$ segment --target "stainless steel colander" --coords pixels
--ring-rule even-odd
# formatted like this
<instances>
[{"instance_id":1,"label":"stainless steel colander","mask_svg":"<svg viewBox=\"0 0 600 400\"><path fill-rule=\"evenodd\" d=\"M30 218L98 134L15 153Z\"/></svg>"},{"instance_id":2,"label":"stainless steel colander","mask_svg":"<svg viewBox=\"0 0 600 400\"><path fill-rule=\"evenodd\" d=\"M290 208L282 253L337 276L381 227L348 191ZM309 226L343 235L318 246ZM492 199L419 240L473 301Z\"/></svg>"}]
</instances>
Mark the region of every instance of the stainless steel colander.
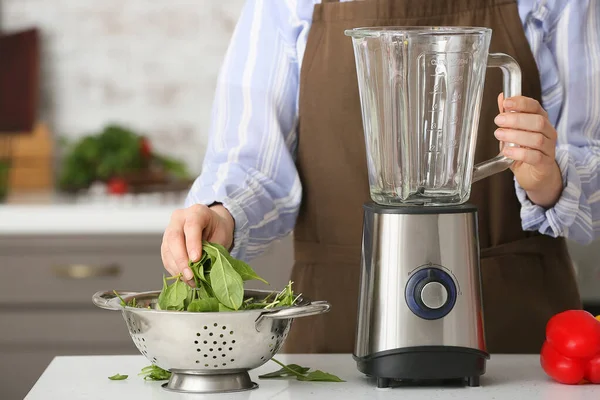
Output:
<instances>
[{"instance_id":1,"label":"stainless steel colander","mask_svg":"<svg viewBox=\"0 0 600 400\"><path fill-rule=\"evenodd\" d=\"M311 302L302 296L294 306L278 308L229 312L205 312L197 313L159 310L154 309L160 291L152 291L143 293L119 292L126 303L135 298L140 308L122 306L119 298L112 292L99 292L93 295L93 304L104 309L121 311L133 341L140 352L153 364L172 372L171 380L162 386L169 390L184 392L206 393L240 391L254 388L259 385L252 382L247 372L264 364L278 352L287 337L293 318L320 314L329 311L330 305L324 301ZM269 291L245 290L245 298L261 299L269 295Z\"/></svg>"}]
</instances>

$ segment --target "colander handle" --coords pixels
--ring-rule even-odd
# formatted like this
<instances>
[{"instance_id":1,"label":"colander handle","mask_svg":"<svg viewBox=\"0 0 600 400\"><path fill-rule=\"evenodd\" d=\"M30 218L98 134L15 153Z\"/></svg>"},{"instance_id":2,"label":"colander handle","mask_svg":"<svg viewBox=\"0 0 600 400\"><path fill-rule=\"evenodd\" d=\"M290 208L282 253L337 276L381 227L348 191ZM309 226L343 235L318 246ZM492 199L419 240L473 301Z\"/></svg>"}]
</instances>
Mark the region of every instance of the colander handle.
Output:
<instances>
[{"instance_id":1,"label":"colander handle","mask_svg":"<svg viewBox=\"0 0 600 400\"><path fill-rule=\"evenodd\" d=\"M301 306L288 308L273 312L265 313L258 317L255 323L256 328L258 329L263 320L268 319L286 319L310 316L316 315L328 312L330 308L330 304L325 301L316 301L309 304Z\"/></svg>"},{"instance_id":2,"label":"colander handle","mask_svg":"<svg viewBox=\"0 0 600 400\"><path fill-rule=\"evenodd\" d=\"M123 309L118 298L111 290L106 292L98 292L93 295L92 300L95 305L100 308L108 310L119 311ZM134 292L117 292L122 296L127 296L137 294Z\"/></svg>"}]
</instances>

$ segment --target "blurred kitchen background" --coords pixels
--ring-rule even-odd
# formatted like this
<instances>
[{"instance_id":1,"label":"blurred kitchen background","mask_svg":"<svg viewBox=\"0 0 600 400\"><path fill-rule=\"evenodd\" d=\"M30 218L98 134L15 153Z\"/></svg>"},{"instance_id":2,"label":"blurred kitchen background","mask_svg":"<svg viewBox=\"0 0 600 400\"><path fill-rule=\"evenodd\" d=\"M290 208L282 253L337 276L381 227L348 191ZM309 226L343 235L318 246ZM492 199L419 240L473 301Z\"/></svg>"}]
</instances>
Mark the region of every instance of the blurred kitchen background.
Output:
<instances>
[{"instance_id":1,"label":"blurred kitchen background","mask_svg":"<svg viewBox=\"0 0 600 400\"><path fill-rule=\"evenodd\" d=\"M129 336L120 314L99 310L91 304L91 295L98 290L159 290L163 271L159 251L161 236L173 210L181 206L188 187L200 171L206 147L214 89L219 70L244 0L0 0L0 391L2 400L22 398L55 355L108 354L139 354ZM597 244L589 246L571 245L586 308L600 314L600 249ZM285 286L292 263L292 247L289 238L273 245L264 255L250 264L276 288Z\"/></svg>"},{"instance_id":2,"label":"blurred kitchen background","mask_svg":"<svg viewBox=\"0 0 600 400\"><path fill-rule=\"evenodd\" d=\"M0 398L4 400L22 399L55 355L106 354L139 354L132 342L120 314L97 309L91 302L92 293L101 290L160 290L163 271L159 245L172 211L182 205L187 188L200 171L205 151L216 79L244 0L0 0ZM286 285L291 264L291 242L285 239L251 264L277 289ZM100 165L92 168L92 159Z\"/></svg>"}]
</instances>

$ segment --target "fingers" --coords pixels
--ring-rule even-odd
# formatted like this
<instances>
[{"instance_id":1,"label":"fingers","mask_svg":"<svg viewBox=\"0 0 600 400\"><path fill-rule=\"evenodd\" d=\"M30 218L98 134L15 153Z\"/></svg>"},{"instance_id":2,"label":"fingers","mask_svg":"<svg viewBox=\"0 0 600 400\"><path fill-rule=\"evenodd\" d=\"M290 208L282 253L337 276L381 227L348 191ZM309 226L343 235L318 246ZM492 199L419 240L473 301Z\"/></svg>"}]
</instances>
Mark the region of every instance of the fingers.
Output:
<instances>
[{"instance_id":1,"label":"fingers","mask_svg":"<svg viewBox=\"0 0 600 400\"><path fill-rule=\"evenodd\" d=\"M183 210L178 210L172 214L171 221L164 234L163 242L166 247L165 251L162 252L165 254L163 261L165 264L165 268L174 275L182 272L184 277L187 281L193 279L193 274L188 265L189 260L185 243L184 233L185 213ZM170 253L171 259L170 261L167 257Z\"/></svg>"},{"instance_id":2,"label":"fingers","mask_svg":"<svg viewBox=\"0 0 600 400\"><path fill-rule=\"evenodd\" d=\"M163 241L161 245L161 256L163 264L166 270L173 276L177 275L178 273L176 265L170 252L168 246L163 237Z\"/></svg>"},{"instance_id":3,"label":"fingers","mask_svg":"<svg viewBox=\"0 0 600 400\"><path fill-rule=\"evenodd\" d=\"M532 149L512 147L505 147L502 151L505 156L513 160L522 162L533 166L550 165L554 163L554 158L547 155L538 150Z\"/></svg>"},{"instance_id":4,"label":"fingers","mask_svg":"<svg viewBox=\"0 0 600 400\"><path fill-rule=\"evenodd\" d=\"M500 114L495 118L495 122L500 128L504 128L516 130L535 132L539 132L549 139L555 141L557 136L556 132L546 117L538 114L531 114L510 112Z\"/></svg>"},{"instance_id":5,"label":"fingers","mask_svg":"<svg viewBox=\"0 0 600 400\"><path fill-rule=\"evenodd\" d=\"M499 113L503 113L504 111L504 97L503 93L500 93L498 96L497 100L498 102L498 107Z\"/></svg>"},{"instance_id":6,"label":"fingers","mask_svg":"<svg viewBox=\"0 0 600 400\"><path fill-rule=\"evenodd\" d=\"M197 261L200 259L202 252L202 244L203 234L209 224L210 216L210 211L208 207L203 205L195 205L185 210L185 222L183 228L185 236L185 242L189 259L193 261Z\"/></svg>"},{"instance_id":7,"label":"fingers","mask_svg":"<svg viewBox=\"0 0 600 400\"><path fill-rule=\"evenodd\" d=\"M547 117L548 115L539 102L534 99L528 97L522 96L516 96L503 100L502 107L498 107L502 110L502 108L507 112L516 112L532 114L538 114ZM500 103L500 95L498 100Z\"/></svg>"},{"instance_id":8,"label":"fingers","mask_svg":"<svg viewBox=\"0 0 600 400\"><path fill-rule=\"evenodd\" d=\"M203 236L207 236L211 229L211 211L207 206L201 205L195 205L183 210L178 210L173 213L171 220L163 236L163 242L161 246L161 255L164 267L173 275L183 274L184 279L190 283L194 277L193 273L189 267L189 260L198 261L201 257Z\"/></svg>"},{"instance_id":9,"label":"fingers","mask_svg":"<svg viewBox=\"0 0 600 400\"><path fill-rule=\"evenodd\" d=\"M522 131L511 129L498 129L495 133L496 138L500 141L508 143L513 143L523 147L525 147L540 151L545 155L554 158L555 150L554 142L541 133L535 132Z\"/></svg>"}]
</instances>

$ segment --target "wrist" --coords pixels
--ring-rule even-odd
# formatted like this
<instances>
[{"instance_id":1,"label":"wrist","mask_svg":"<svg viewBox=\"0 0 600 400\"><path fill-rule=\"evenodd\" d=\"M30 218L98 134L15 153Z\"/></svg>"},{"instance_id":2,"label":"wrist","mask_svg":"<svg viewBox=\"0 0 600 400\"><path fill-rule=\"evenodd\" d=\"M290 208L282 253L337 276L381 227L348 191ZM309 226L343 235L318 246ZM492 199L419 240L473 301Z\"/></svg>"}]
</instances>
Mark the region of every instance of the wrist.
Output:
<instances>
[{"instance_id":1,"label":"wrist","mask_svg":"<svg viewBox=\"0 0 600 400\"><path fill-rule=\"evenodd\" d=\"M560 169L557 163L555 162L551 173L549 179L546 180L542 188L534 190L526 190L527 196L531 202L537 205L548 209L554 206L558 202L563 190L563 183Z\"/></svg>"},{"instance_id":2,"label":"wrist","mask_svg":"<svg viewBox=\"0 0 600 400\"><path fill-rule=\"evenodd\" d=\"M226 241L225 246L230 252L233 247L233 242L235 226L235 221L233 217L229 211L223 205L219 203L214 204L209 207L213 211L219 216L223 225L224 231L226 237Z\"/></svg>"}]
</instances>

